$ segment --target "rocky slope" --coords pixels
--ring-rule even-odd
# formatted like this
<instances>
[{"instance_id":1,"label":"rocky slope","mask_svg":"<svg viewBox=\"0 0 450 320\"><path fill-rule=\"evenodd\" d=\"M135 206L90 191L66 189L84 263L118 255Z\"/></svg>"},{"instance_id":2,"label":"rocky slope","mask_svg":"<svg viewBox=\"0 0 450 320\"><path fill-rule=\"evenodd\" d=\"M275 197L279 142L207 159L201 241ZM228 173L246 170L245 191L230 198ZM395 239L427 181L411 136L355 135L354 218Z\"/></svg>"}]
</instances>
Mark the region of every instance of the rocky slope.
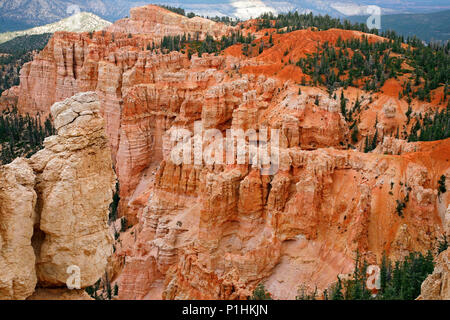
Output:
<instances>
[{"instance_id":1,"label":"rocky slope","mask_svg":"<svg viewBox=\"0 0 450 320\"><path fill-rule=\"evenodd\" d=\"M21 111L47 113L51 105L80 92L95 91L99 99L98 112L104 117L114 166L120 183L119 212L133 227L120 235L110 272L119 288L119 299L232 299L247 298L258 283L263 282L275 298L294 298L298 286L304 284L324 290L341 274L352 271L354 253L358 249L370 263L379 262L384 250L393 259L400 259L412 251L425 251L432 248L444 230L445 213L449 205L449 193L438 195L436 182L445 174L449 190L450 172L449 157L450 140L425 143L410 143L390 137L396 128L406 126L408 103L398 100L398 88L394 79L374 95L352 87L344 90L350 106L358 98L362 106L358 140L353 151L350 147L350 129L339 109L339 99L332 99L324 89L297 85L302 76L301 69L285 62L304 56L322 42L334 43L339 39L361 38L362 33L346 30L311 31L302 30L287 34L273 35L274 45L258 55L244 58L240 45L236 45L219 54L205 54L201 57L180 52L162 53L146 49L156 39L179 32L213 31L221 25L209 23L197 25L183 24L185 18L153 6L133 10L130 19L119 21L110 28L111 32L88 34L56 33L47 46L32 62L24 66L18 91L18 106ZM225 164L177 164L170 156L174 146L170 133L178 129L194 131L195 121L205 129L215 129L224 134L227 129L252 129L261 134L263 127L280 130L279 151L280 157L279 170L269 175L261 174L261 163ZM375 151L368 154L360 152L365 137L373 134L376 128L386 134ZM55 271L50 278L51 254L39 255L44 263L39 278L49 283L59 283L61 274ZM69 123L79 112L60 112L70 101L51 108L60 118L55 124ZM414 100L411 104L413 111L419 113L443 107L437 102L424 103ZM44 230L53 234L47 246L62 244L65 229L52 231L43 219ZM51 197L50 189L54 180L37 184L38 196ZM95 152L105 161L102 171L109 170L105 145ZM40 172L41 154L34 157L32 168ZM49 148L56 150L61 143L49 139ZM109 194L111 186L108 173L103 181ZM190 136L184 143L192 143L197 138ZM369 41L385 41L380 37L374 37ZM92 166L91 176L100 170ZM65 204L68 199L59 199L56 203ZM405 208L399 211L398 203L404 203ZM106 255L95 256L102 262ZM208 147L218 147L217 140ZM268 39L262 31L259 38Z\"/></svg>"},{"instance_id":2,"label":"rocky slope","mask_svg":"<svg viewBox=\"0 0 450 320\"><path fill-rule=\"evenodd\" d=\"M45 291L60 287L65 288L66 282L73 271L67 269L72 266L76 266L80 272L80 287L84 288L94 284L105 272L108 260L112 252L112 237L107 222L109 205L111 201L115 179L103 121L99 114L100 105L95 93L82 93L55 105L51 108L58 134L45 140L45 148L29 159L18 158L10 164L0 168L0 265L2 269L0 276L0 299L24 299L31 296L36 288L40 288L38 296L45 296ZM79 297L78 293L72 292L66 295Z\"/></svg>"},{"instance_id":3,"label":"rocky slope","mask_svg":"<svg viewBox=\"0 0 450 320\"><path fill-rule=\"evenodd\" d=\"M436 266L434 272L426 279L422 285L421 294L417 300L450 300L450 273L449 264L450 254L450 250L446 250L440 254L436 262Z\"/></svg>"},{"instance_id":4,"label":"rocky slope","mask_svg":"<svg viewBox=\"0 0 450 320\"><path fill-rule=\"evenodd\" d=\"M37 280L35 268L35 263L36 259L31 242L33 234L33 228L36 219L34 210L37 200L37 196L34 189L35 181L35 176L32 169L27 162L22 159L19 159L8 165L0 168L0 179L1 183L0 190L0 219L1 223L0 236L0 263L2 271L0 278L0 299L23 299L29 296L33 293Z\"/></svg>"}]
</instances>

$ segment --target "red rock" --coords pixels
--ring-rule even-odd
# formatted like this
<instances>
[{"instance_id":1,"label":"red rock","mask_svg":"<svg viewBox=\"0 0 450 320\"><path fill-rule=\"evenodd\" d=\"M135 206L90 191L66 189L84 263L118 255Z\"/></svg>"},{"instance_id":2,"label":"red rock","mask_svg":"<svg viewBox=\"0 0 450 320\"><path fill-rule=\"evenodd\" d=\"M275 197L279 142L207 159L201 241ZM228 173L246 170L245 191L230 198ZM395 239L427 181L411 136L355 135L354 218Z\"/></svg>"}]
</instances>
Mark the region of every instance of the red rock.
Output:
<instances>
[{"instance_id":1,"label":"red rock","mask_svg":"<svg viewBox=\"0 0 450 320\"><path fill-rule=\"evenodd\" d=\"M400 259L411 250L427 251L442 232L443 216L450 199L448 195L437 196L436 184L440 176L449 172L450 139L438 142L409 144L388 136L406 123L407 102L397 100L390 92L371 95L356 88L345 89L345 95L351 105L359 98L362 106L357 149L362 150L365 136L374 136L376 118L379 132L385 134L383 141L374 152L367 154L348 149L350 130L339 109L339 100L333 100L323 88L302 87L300 96L297 69L279 62L287 48L291 49L289 58L295 60L314 49L318 42L361 37L359 32L340 30L317 31L305 30L274 36L274 46L249 58L240 56L237 47L228 48L223 54L188 58L186 54L175 52L160 54L145 50L148 44L167 35L201 32L218 36L230 32L225 26L200 19L189 19L153 6L133 9L130 19L120 20L104 33L96 32L91 39L88 34L56 33L46 48L22 70L18 107L23 112L47 112L52 103L82 91L95 90L100 99L114 164L120 184L120 212L134 227L121 236L121 244L116 243L117 279L120 299L246 299L259 282L264 281L275 298L294 298L297 287L304 284L324 290L339 274L351 271L355 249L360 250L369 261L376 262L385 250L393 259ZM177 129L193 130L195 121L200 121L204 129L253 129L258 131L264 127L280 130L280 171L270 176L265 176L247 162L242 165L175 165L170 158L170 133ZM403 201L408 193L410 198L401 218L396 211L397 200ZM415 103L411 103L415 111L435 110L436 105ZM381 37L371 36L369 41L383 41Z\"/></svg>"}]
</instances>

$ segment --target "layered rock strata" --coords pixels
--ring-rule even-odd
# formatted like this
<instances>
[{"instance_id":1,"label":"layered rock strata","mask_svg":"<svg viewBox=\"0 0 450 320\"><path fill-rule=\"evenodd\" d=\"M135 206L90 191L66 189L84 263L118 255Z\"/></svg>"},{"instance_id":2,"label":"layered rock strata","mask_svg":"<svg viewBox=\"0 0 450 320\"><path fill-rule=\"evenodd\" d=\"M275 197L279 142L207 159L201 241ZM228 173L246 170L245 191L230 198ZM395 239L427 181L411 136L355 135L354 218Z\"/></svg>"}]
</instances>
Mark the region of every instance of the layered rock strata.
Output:
<instances>
[{"instance_id":1,"label":"layered rock strata","mask_svg":"<svg viewBox=\"0 0 450 320\"><path fill-rule=\"evenodd\" d=\"M104 126L104 121L99 112L100 104L95 93L82 93L52 106L51 111L58 134L45 140L45 148L29 159L17 159L10 164L0 168L0 263L2 271L0 278L0 299L23 299L32 295L36 286L53 288L65 287L71 275L80 275L79 282L72 283L82 288L92 285L104 274L112 249L113 240L107 223L109 207L115 185L115 176L112 166L111 153Z\"/></svg>"},{"instance_id":2,"label":"layered rock strata","mask_svg":"<svg viewBox=\"0 0 450 320\"><path fill-rule=\"evenodd\" d=\"M22 69L18 107L23 112L47 112L52 104L80 92L95 91L100 101L99 113L104 117L107 135L120 187L120 213L133 227L120 235L111 268L122 299L246 299L258 283L263 282L275 298L294 298L298 287L304 285L323 290L340 275L352 271L355 251L359 250L370 263L379 262L384 251L393 259L401 259L412 251L425 251L433 247L444 231L445 212L449 204L449 193L438 194L437 181L449 172L450 140L412 144L390 137L407 124L408 102L398 100L387 90L373 95L353 87L343 90L349 107L359 100L361 107L357 143L352 141L350 125L340 112L340 101L319 88L298 85L303 75L300 69L289 63L303 57L321 43L362 37L363 33L346 30L311 31L301 30L273 37L274 45L253 58L243 57L240 45L233 46L217 55L190 56L185 52L162 53L148 48L159 37L200 31L203 27L189 26L187 18L159 11L151 6L134 10L130 19L120 21L108 31L89 34L56 33L42 52ZM62 144L53 138L48 140L46 150L32 159L30 165L35 172L37 204L44 211L43 228L52 236L45 240L44 253L38 255L38 279L49 286L61 282L62 271L54 268L51 251L58 252L66 240L67 225L60 220L55 231L51 225L53 207L40 206L40 198L52 198L49 189L69 186L75 190L72 197L54 199L63 207L63 217L71 216L69 203L85 209L75 198L83 193L91 204L98 200L104 206L106 195L94 199L80 191L78 183L59 186L57 177L82 168L105 185L106 194L110 194L109 171L104 179L95 174L109 169L110 163L106 158L106 146L88 155L94 163L104 158L104 166L87 168L82 164L73 167L63 160L69 149L84 143L69 132ZM174 149L173 133L190 132L185 142L194 146L196 124L207 130L211 129L225 137L227 129L254 130L258 135L266 129L279 131L279 167L269 175L262 175L257 162L250 161L246 150L243 164L175 163L170 155ZM80 113L64 111L64 103L54 108L60 118L56 123L66 135L63 124L76 118L85 119ZM364 137L373 137L375 130L380 134L380 146L370 154L362 153ZM441 108L433 104L411 102L415 115ZM47 154L55 160L56 171L48 178L42 164ZM98 228L90 227L85 239L100 237L106 243ZM92 253L88 245L90 256L102 266L106 253ZM220 142L206 141L203 147L218 147ZM76 261L83 265L89 260L82 255ZM10 181L27 189L26 181ZM97 274L97 268L87 277L86 283ZM385 41L380 37L372 36L369 41ZM249 138L245 140L246 147L255 139ZM269 37L260 35L267 44ZM97 186L85 183L95 191Z\"/></svg>"}]
</instances>

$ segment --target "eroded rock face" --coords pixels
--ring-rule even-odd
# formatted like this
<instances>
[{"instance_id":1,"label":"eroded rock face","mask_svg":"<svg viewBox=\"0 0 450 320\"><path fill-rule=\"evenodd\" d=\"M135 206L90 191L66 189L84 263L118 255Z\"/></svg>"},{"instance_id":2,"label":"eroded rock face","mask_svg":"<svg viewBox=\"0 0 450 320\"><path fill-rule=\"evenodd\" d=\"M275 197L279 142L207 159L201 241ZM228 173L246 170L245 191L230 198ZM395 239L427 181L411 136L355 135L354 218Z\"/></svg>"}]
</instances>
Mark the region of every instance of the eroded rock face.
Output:
<instances>
[{"instance_id":1,"label":"eroded rock face","mask_svg":"<svg viewBox=\"0 0 450 320\"><path fill-rule=\"evenodd\" d=\"M450 300L450 249L448 249L441 253L437 259L435 269L433 273L429 276L425 280L422 285L421 290L421 294L417 300Z\"/></svg>"},{"instance_id":2,"label":"eroded rock face","mask_svg":"<svg viewBox=\"0 0 450 320\"><path fill-rule=\"evenodd\" d=\"M107 223L109 206L115 184L115 176L112 166L111 153L105 130L104 121L99 112L100 104L96 94L91 92L77 95L53 106L51 111L59 134L45 139L45 148L29 159L17 159L12 163L0 168L0 265L2 271L0 275L0 299L24 299L33 294L36 284L40 287L65 287L69 277L74 271L67 268L75 265L80 270L80 286L84 288L93 284L105 273L108 259L112 253L112 237Z\"/></svg>"},{"instance_id":3,"label":"eroded rock face","mask_svg":"<svg viewBox=\"0 0 450 320\"><path fill-rule=\"evenodd\" d=\"M391 137L384 137L383 142L377 146L374 152L382 154L400 155L406 153L416 152L420 151L420 144L416 143L408 143L407 141L393 138Z\"/></svg>"},{"instance_id":4,"label":"eroded rock face","mask_svg":"<svg viewBox=\"0 0 450 320\"><path fill-rule=\"evenodd\" d=\"M404 158L327 149L304 151L293 148L287 150L290 164L287 170L280 170L273 178L245 168L198 168L187 166L175 166L168 161L162 164L155 178L155 186L137 228L138 236L130 244L119 249L119 255L127 254L127 263L119 279L119 286L122 290L122 298L126 298L138 285L140 294L133 298L154 298L161 294L164 299L241 299L249 296L254 285L264 279L267 289L277 298L294 298L298 284L305 283L323 290L335 280L337 274L351 272L353 268L353 255L358 248L372 264L380 259L385 249L394 260L401 259L411 251L430 249L441 232L439 214L432 208L438 199L430 188L431 198L420 197L430 189L429 168L418 165L423 155L405 165ZM402 217L396 212L396 200L402 201L409 192L409 203ZM141 273L134 272L145 260L153 271L142 280ZM447 141L441 148L441 152L449 146ZM142 289L145 282L148 291Z\"/></svg>"},{"instance_id":5,"label":"eroded rock face","mask_svg":"<svg viewBox=\"0 0 450 320\"><path fill-rule=\"evenodd\" d=\"M19 92L18 91L19 88L20 87L16 86L4 91L3 92L0 97L0 111L2 111L8 109L12 109L16 106L17 106Z\"/></svg>"},{"instance_id":6,"label":"eroded rock face","mask_svg":"<svg viewBox=\"0 0 450 320\"><path fill-rule=\"evenodd\" d=\"M450 248L445 251L441 253L438 257L436 261L436 265L433 273L427 277L427 279L423 283L421 289L421 294L417 300L450 300ZM446 215L445 219L447 231L447 237L450 237L450 206L448 206Z\"/></svg>"},{"instance_id":7,"label":"eroded rock face","mask_svg":"<svg viewBox=\"0 0 450 320\"><path fill-rule=\"evenodd\" d=\"M31 242L36 215L34 211L37 197L34 189L35 181L35 176L33 171L29 164L23 159L17 159L9 165L4 166L0 166L0 278L0 299L24 299L33 293L37 280L35 266L35 256Z\"/></svg>"},{"instance_id":8,"label":"eroded rock face","mask_svg":"<svg viewBox=\"0 0 450 320\"><path fill-rule=\"evenodd\" d=\"M436 182L449 168L450 140L428 143L409 143L389 137L406 123L407 103L381 93L371 96L355 87L345 90L349 108L358 98L361 105L358 142L353 151L349 125L340 112L339 101L320 88L298 86L300 70L286 63L278 63L282 59L296 61L315 48L318 42L361 37L361 33L347 30L299 31L274 37L274 45L255 58L242 57L239 45L218 55L189 56L180 52L163 53L146 49L158 37L180 32L179 26L198 30L184 23L185 17L140 8L133 11L132 17L114 24L110 32L87 34L57 33L35 60L24 67L21 75L19 110L48 112L51 105L78 92L94 90L99 98L113 160L120 184L120 213L134 226L119 237L112 267L121 299L246 299L261 280L276 298L294 298L298 286L304 284L324 290L340 274L352 271L355 250L359 250L370 263L379 261L384 250L394 260L401 259L411 251L425 251L431 248L444 229L442 215L450 200L449 194L437 196ZM91 176L110 194L111 188L103 136L95 129L100 127L95 104L84 96L88 109L74 110L61 103L53 107L60 136L46 141L46 150L32 158L33 169L40 174L36 179L38 196L49 201L42 207L42 228L47 234L39 257L38 277L46 285L61 283L68 258L62 249L67 240L77 244L92 237L109 247L101 225L92 226L85 218L85 204L98 200L85 193L85 184L94 194L100 189L88 182ZM205 129L215 129L224 134L227 129L279 129L280 170L270 175L264 175L248 161L243 164L175 164L169 156L174 147L171 134L181 129L193 132L196 121ZM373 137L375 130L384 134L384 141L372 154L361 153L365 136ZM76 253L74 260L83 265L91 257L101 266L105 255L88 246L88 253ZM84 237L64 236L72 228L67 217L86 224ZM398 201L406 203L403 213L397 211ZM94 220L101 221L100 211L92 210ZM87 136L80 137L81 128L88 128ZM98 197L100 207L105 205L103 194ZM76 206L81 213L75 212L66 203ZM381 41L381 37L371 36L371 41ZM192 143L197 138L192 135L186 143ZM79 174L83 182L71 180ZM96 165L85 167L87 159ZM79 195L84 195L88 201L79 201ZM87 284L93 278L88 270ZM64 219L58 220L58 209ZM72 122L84 125L71 127ZM105 177L97 176L102 169ZM105 166L97 165L99 158Z\"/></svg>"},{"instance_id":9,"label":"eroded rock face","mask_svg":"<svg viewBox=\"0 0 450 320\"><path fill-rule=\"evenodd\" d=\"M41 245L37 263L37 273L41 285L63 286L67 279L67 268L73 265L79 267L81 272L81 286L85 287L94 284L106 268L107 260L112 252L112 238L107 223L108 211L115 184L115 176L112 169L111 154L104 128L104 121L99 112L100 104L95 93L83 93L55 104L51 109L58 135L47 139L44 150L39 152L31 158L33 169L38 172L36 190L39 196L40 214L40 230L44 232L45 237Z\"/></svg>"}]
</instances>

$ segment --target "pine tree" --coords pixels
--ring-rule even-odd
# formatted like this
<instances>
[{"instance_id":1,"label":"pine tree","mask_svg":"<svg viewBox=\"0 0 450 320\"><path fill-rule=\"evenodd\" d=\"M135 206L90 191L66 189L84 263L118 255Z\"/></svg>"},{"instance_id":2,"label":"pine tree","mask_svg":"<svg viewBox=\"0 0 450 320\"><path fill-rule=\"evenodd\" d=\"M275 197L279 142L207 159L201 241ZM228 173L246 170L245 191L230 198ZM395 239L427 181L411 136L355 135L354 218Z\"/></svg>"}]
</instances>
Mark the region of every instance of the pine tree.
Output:
<instances>
[{"instance_id":1,"label":"pine tree","mask_svg":"<svg viewBox=\"0 0 450 320\"><path fill-rule=\"evenodd\" d=\"M345 98L343 90L342 89L340 99L341 113L345 119L347 117L346 102L346 98Z\"/></svg>"},{"instance_id":2,"label":"pine tree","mask_svg":"<svg viewBox=\"0 0 450 320\"><path fill-rule=\"evenodd\" d=\"M332 289L331 298L331 300L344 300L344 296L342 292L343 290L341 279L338 276L338 280L337 282Z\"/></svg>"},{"instance_id":3,"label":"pine tree","mask_svg":"<svg viewBox=\"0 0 450 320\"><path fill-rule=\"evenodd\" d=\"M364 149L364 153L367 153L371 151L369 143L369 138L368 134L365 138Z\"/></svg>"},{"instance_id":4,"label":"pine tree","mask_svg":"<svg viewBox=\"0 0 450 320\"><path fill-rule=\"evenodd\" d=\"M358 138L359 134L358 126L355 124L353 129L352 131L351 138L353 143L357 143L358 142Z\"/></svg>"},{"instance_id":5,"label":"pine tree","mask_svg":"<svg viewBox=\"0 0 450 320\"><path fill-rule=\"evenodd\" d=\"M374 134L370 149L371 149L371 151L375 149L377 147L378 139L378 130L376 127L375 132L375 134Z\"/></svg>"},{"instance_id":6,"label":"pine tree","mask_svg":"<svg viewBox=\"0 0 450 320\"><path fill-rule=\"evenodd\" d=\"M446 176L444 175L442 175L439 180L438 183L438 194L439 196L447 191L446 186Z\"/></svg>"},{"instance_id":7,"label":"pine tree","mask_svg":"<svg viewBox=\"0 0 450 320\"><path fill-rule=\"evenodd\" d=\"M320 100L319 102L319 97L320 96L316 95L315 99L315 103L314 101L315 105L319 106Z\"/></svg>"},{"instance_id":8,"label":"pine tree","mask_svg":"<svg viewBox=\"0 0 450 320\"><path fill-rule=\"evenodd\" d=\"M447 235L444 234L441 240L439 240L438 244L437 253L438 255L443 252L447 250L449 246L448 238Z\"/></svg>"},{"instance_id":9,"label":"pine tree","mask_svg":"<svg viewBox=\"0 0 450 320\"><path fill-rule=\"evenodd\" d=\"M261 282L255 289L251 298L249 299L252 300L272 300L271 295L269 292L267 292L263 284Z\"/></svg>"},{"instance_id":10,"label":"pine tree","mask_svg":"<svg viewBox=\"0 0 450 320\"><path fill-rule=\"evenodd\" d=\"M386 254L385 250L383 253L381 266L380 269L380 294L381 294L385 293L389 279L390 265L390 263L386 255Z\"/></svg>"}]
</instances>

